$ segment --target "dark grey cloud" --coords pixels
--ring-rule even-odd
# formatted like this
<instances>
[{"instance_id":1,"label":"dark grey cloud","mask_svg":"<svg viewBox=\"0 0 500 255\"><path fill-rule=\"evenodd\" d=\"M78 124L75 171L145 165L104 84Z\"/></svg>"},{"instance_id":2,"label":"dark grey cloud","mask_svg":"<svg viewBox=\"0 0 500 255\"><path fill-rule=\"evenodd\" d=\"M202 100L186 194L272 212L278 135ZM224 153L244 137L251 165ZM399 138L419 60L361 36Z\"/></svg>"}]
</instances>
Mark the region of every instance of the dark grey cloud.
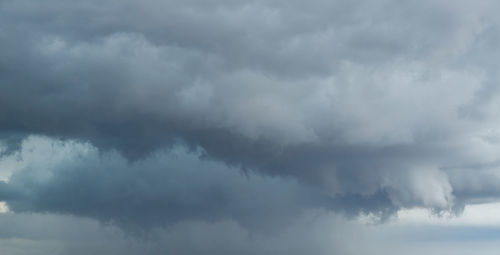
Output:
<instances>
[{"instance_id":1,"label":"dark grey cloud","mask_svg":"<svg viewBox=\"0 0 500 255\"><path fill-rule=\"evenodd\" d=\"M293 201L276 207L277 215L293 215L292 211L311 206L304 201L348 212L392 212L398 208L420 206L446 211L477 199L498 197L495 185L480 185L496 175L496 169L485 171L473 166L491 165L498 161L499 120L497 116L498 102L496 53L499 21L494 12L498 4L489 1L479 4L463 1L383 1L375 3L364 1L230 1L87 1L80 3L52 0L41 3L28 0L0 1L0 90L0 133L9 154L16 150L24 137L34 134L70 141L88 142L106 154L116 150L130 162L117 155L75 161L47 168L31 166L13 175L9 182L0 184L0 195L16 211L56 212L89 217L130 225L151 225L192 218L208 220L230 218L243 222L269 213L245 208L264 208L285 198L271 198L263 204L251 204L244 196L257 192L260 183L247 184L238 178L240 169L266 177L289 178L298 182L298 190L288 190L282 182L275 184ZM180 145L201 152L200 157L219 163L199 163L195 156L178 168L194 169L191 175L169 169L171 162L158 156L158 151L176 148ZM173 177L191 188L178 190L162 181ZM54 175L50 179L41 181L32 175L40 171ZM472 174L477 183L472 184L461 178ZM126 201L135 201L139 205L130 209ZM228 169L228 176L219 174L220 169ZM153 206L155 210L134 210ZM129 184L131 191L121 190ZM268 194L274 194L270 183Z\"/></svg>"},{"instance_id":2,"label":"dark grey cloud","mask_svg":"<svg viewBox=\"0 0 500 255\"><path fill-rule=\"evenodd\" d=\"M116 225L130 233L143 235L157 228L168 227L183 221L202 221L215 222L227 220L233 221L248 231L278 233L289 225L305 211L315 209L332 209L349 216L361 213L374 215L384 219L396 210L386 191L379 191L373 195L361 195L352 193L337 197L331 196L315 186L307 185L292 178L262 176L250 170L245 172L214 161L200 158L200 152L189 152L181 147L176 147L169 152L160 151L146 159L130 162L117 153L101 153L94 147L83 143L57 141L40 137L31 137L23 143L20 155L10 155L11 158L21 158L22 165L13 171L7 182L0 181L0 200L7 202L11 212L20 213L34 212L69 215L95 219L103 223Z\"/></svg>"},{"instance_id":3,"label":"dark grey cloud","mask_svg":"<svg viewBox=\"0 0 500 255\"><path fill-rule=\"evenodd\" d=\"M299 215L303 209L312 208L328 205L331 199L312 188L305 187L290 179L272 178L241 172L219 163L199 159L197 153L190 153L178 148L169 153L160 152L144 160L131 163L116 153L99 154L95 149L80 145L74 149L71 145L41 140L46 145L36 150L54 150L58 154L65 154L62 161L54 157L44 158L55 162L48 164L39 164L35 162L13 173L8 182L0 182L0 199L7 202L11 211L19 213L25 212L56 213L96 219L102 222L115 224L135 233L171 225L176 222L187 220L203 220L208 221L233 220L249 229L269 231L290 223L293 216Z\"/></svg>"}]
</instances>

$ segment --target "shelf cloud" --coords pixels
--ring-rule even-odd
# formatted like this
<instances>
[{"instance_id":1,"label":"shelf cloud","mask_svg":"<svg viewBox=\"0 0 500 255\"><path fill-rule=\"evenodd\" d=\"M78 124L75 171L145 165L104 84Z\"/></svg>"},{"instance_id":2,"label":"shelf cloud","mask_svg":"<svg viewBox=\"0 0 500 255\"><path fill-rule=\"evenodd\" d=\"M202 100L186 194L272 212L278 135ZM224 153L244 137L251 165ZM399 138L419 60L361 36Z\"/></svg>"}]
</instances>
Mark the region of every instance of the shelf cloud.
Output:
<instances>
[{"instance_id":1,"label":"shelf cloud","mask_svg":"<svg viewBox=\"0 0 500 255\"><path fill-rule=\"evenodd\" d=\"M459 214L467 205L499 200L500 135L498 57L500 22L495 11L499 6L495 1L370 1L324 0L302 1L218 0L200 1L146 0L142 1L88 0L76 3L64 1L0 0L0 123L1 165L0 200L5 201L11 213L42 213L88 218L134 232L169 227L187 221L217 222L229 220L250 231L268 231L288 225L307 211L318 210L347 216L374 215L384 222L402 209L425 208L436 213L449 212Z\"/></svg>"}]
</instances>

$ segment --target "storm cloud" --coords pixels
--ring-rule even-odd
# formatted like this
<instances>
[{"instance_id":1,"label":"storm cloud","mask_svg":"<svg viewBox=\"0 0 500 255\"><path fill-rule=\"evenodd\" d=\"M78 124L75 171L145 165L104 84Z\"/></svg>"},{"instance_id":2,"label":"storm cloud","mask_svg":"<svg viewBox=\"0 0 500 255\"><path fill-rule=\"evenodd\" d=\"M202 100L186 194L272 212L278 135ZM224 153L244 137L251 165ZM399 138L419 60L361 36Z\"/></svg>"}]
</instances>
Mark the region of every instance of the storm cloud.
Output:
<instances>
[{"instance_id":1,"label":"storm cloud","mask_svg":"<svg viewBox=\"0 0 500 255\"><path fill-rule=\"evenodd\" d=\"M340 212L350 216L373 214L385 219L400 209L422 207L437 212L460 212L467 204L498 200L500 130L498 76L498 40L500 36L500 21L495 11L500 7L495 1L376 1L246 1L242 0L178 1L62 1L2 0L0 4L0 122L1 155L5 161L26 154L26 145L41 148L52 142L66 159L45 165L26 165L9 174L0 184L0 200L6 201L11 211L21 213L51 213L88 218L115 224L125 229L146 229L169 226L187 220L209 221L232 220L249 229L263 229L271 225L286 225L305 210L323 210ZM79 151L68 156L68 150Z\"/></svg>"},{"instance_id":2,"label":"storm cloud","mask_svg":"<svg viewBox=\"0 0 500 255\"><path fill-rule=\"evenodd\" d=\"M100 155L95 148L84 144L71 144L40 138L31 138L24 143L24 156L45 154L41 159L33 158L30 163L11 175L8 183L0 182L1 200L7 201L10 209L17 212L55 213L93 218L105 223L112 223L136 233L170 225L178 221L189 220L200 220L213 221L231 219L253 230L270 230L281 225L287 225L293 215L298 215L305 209L327 205L330 199L313 189L302 186L292 179L270 178L249 173L245 175L236 169L232 169L222 164L198 159L199 153L188 153L185 149L177 148L169 152L159 152L145 160L131 163L115 153Z\"/></svg>"}]
</instances>

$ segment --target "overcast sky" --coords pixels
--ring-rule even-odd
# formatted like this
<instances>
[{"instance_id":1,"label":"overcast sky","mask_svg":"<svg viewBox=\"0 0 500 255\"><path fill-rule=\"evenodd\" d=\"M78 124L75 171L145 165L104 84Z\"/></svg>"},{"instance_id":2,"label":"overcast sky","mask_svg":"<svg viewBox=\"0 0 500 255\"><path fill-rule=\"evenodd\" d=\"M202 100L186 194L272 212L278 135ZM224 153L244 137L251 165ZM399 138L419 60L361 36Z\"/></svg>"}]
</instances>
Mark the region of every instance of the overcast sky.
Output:
<instances>
[{"instance_id":1,"label":"overcast sky","mask_svg":"<svg viewBox=\"0 0 500 255\"><path fill-rule=\"evenodd\" d=\"M0 251L1 255L160 254L378 255L387 254L494 254L500 239L500 66L500 5L497 1L433 0L386 0L374 1L352 0L253 0L100 0L70 1L0 0Z\"/></svg>"}]
</instances>

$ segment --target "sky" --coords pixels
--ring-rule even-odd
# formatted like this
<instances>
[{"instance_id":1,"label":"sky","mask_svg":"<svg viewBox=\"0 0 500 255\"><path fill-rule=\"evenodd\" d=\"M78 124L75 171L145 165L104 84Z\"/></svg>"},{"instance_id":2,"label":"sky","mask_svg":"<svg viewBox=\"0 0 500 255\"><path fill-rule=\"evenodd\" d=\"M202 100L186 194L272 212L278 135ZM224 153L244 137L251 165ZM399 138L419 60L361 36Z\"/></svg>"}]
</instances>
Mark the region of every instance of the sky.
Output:
<instances>
[{"instance_id":1,"label":"sky","mask_svg":"<svg viewBox=\"0 0 500 255\"><path fill-rule=\"evenodd\" d=\"M500 52L500 21L497 1L435 0L310 0L213 0L102 0L68 1L0 0L0 251L1 255L156 254L194 255L199 254L345 255L412 254L496 254L500 237L500 77L498 73Z\"/></svg>"}]
</instances>

